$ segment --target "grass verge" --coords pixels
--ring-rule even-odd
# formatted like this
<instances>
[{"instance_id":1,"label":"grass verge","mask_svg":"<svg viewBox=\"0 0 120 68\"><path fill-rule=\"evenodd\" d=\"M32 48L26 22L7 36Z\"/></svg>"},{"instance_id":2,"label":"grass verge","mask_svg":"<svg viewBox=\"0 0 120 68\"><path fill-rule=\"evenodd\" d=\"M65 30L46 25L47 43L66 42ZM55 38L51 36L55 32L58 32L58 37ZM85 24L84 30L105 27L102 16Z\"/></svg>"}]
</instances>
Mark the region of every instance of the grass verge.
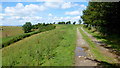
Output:
<instances>
[{"instance_id":1,"label":"grass verge","mask_svg":"<svg viewBox=\"0 0 120 68\"><path fill-rule=\"evenodd\" d=\"M83 37L89 45L90 47L91 52L92 52L97 60L104 61L109 63L111 61L107 59L109 58L107 57L101 53L97 47L96 46L94 42L92 42L92 41L80 28L80 33L81 33Z\"/></svg>"}]
</instances>

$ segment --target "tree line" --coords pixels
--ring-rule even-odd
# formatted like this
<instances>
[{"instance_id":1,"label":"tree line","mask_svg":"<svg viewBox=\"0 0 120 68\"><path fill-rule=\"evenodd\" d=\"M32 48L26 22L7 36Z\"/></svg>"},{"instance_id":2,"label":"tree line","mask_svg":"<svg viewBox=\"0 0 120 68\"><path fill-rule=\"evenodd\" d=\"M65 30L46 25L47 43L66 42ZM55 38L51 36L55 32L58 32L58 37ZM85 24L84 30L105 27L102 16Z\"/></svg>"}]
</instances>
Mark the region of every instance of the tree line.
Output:
<instances>
[{"instance_id":1,"label":"tree line","mask_svg":"<svg viewBox=\"0 0 120 68\"><path fill-rule=\"evenodd\" d=\"M75 25L76 23L76 22L75 20L72 24L71 21L66 21L68 22L61 21L63 22L58 22L58 24L71 24ZM81 24L82 22L83 21L79 20L78 23Z\"/></svg>"},{"instance_id":2,"label":"tree line","mask_svg":"<svg viewBox=\"0 0 120 68\"><path fill-rule=\"evenodd\" d=\"M31 32L32 29L37 29L41 30L47 26L49 26L50 29L50 26L53 27L52 25L56 23L57 22L51 23L46 23L48 24L42 23L40 23L32 25L31 22L27 22L21 27L23 27L24 33L28 33ZM56 24L71 24L71 21L66 21L68 22L61 21L63 22L59 22ZM81 20L77 21L80 23L78 24L81 24ZM74 21L73 23L75 26L76 22L76 21Z\"/></svg>"},{"instance_id":3,"label":"tree line","mask_svg":"<svg viewBox=\"0 0 120 68\"><path fill-rule=\"evenodd\" d=\"M85 27L89 27L90 30L92 26L94 29L95 27L95 29L101 33L101 34L105 36L116 35L120 35L120 29L119 31L120 25L120 19L118 19L120 15L119 14L119 7L120 9L119 4L119 2L89 2L89 5L88 5L86 10L83 11L83 16L80 17L82 18L84 22L83 24L85 24Z\"/></svg>"},{"instance_id":4,"label":"tree line","mask_svg":"<svg viewBox=\"0 0 120 68\"><path fill-rule=\"evenodd\" d=\"M46 24L44 23L40 23L32 25L31 22L27 22L22 26L25 34L26 33L32 32L32 29L39 29L39 31L45 30L46 28L46 30L49 29L55 28L55 26L50 23Z\"/></svg>"}]
</instances>

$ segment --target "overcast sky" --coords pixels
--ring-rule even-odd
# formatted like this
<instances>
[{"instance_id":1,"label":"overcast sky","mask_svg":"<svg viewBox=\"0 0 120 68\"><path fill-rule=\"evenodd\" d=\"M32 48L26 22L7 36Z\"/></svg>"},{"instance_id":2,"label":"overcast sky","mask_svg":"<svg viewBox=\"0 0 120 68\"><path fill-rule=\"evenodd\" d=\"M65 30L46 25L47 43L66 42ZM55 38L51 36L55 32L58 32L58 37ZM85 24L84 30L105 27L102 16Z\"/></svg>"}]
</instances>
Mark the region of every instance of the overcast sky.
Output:
<instances>
[{"instance_id":1,"label":"overcast sky","mask_svg":"<svg viewBox=\"0 0 120 68\"><path fill-rule=\"evenodd\" d=\"M82 15L82 11L85 10L88 4L88 2L63 2L65 1L59 2L51 2L46 1L42 2L4 2L0 3L0 22L3 22L1 23L0 24L1 25L22 25L26 22L32 22L32 24L39 23L44 23L42 22L49 23L50 23L62 21L69 21L69 20L73 22L73 21L77 21L79 20L81 15ZM2 12L1 10L2 8Z\"/></svg>"}]
</instances>

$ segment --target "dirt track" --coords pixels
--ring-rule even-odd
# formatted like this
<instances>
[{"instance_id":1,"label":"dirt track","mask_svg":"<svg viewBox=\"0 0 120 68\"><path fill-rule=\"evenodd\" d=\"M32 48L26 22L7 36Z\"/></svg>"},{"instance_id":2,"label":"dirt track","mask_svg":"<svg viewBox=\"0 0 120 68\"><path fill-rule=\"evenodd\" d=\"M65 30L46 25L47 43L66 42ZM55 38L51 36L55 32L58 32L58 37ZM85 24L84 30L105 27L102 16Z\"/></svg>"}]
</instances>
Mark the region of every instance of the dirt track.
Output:
<instances>
[{"instance_id":1,"label":"dirt track","mask_svg":"<svg viewBox=\"0 0 120 68\"><path fill-rule=\"evenodd\" d=\"M99 41L90 34L88 33L81 27L81 30L93 41L101 53L102 54L106 56L106 57L110 57L106 59L111 63L120 63L116 58L117 56L114 54L110 52L109 51L109 50L99 45L105 45L102 43L98 43L102 41Z\"/></svg>"},{"instance_id":2,"label":"dirt track","mask_svg":"<svg viewBox=\"0 0 120 68\"><path fill-rule=\"evenodd\" d=\"M75 66L97 66L97 63L93 61L89 60L90 59L91 59L95 58L93 57L91 52L90 51L89 46L86 42L82 37L81 32L80 34L78 27L77 29L77 43L75 44L77 44L75 52L76 56L75 54ZM90 58L88 59L85 58Z\"/></svg>"}]
</instances>

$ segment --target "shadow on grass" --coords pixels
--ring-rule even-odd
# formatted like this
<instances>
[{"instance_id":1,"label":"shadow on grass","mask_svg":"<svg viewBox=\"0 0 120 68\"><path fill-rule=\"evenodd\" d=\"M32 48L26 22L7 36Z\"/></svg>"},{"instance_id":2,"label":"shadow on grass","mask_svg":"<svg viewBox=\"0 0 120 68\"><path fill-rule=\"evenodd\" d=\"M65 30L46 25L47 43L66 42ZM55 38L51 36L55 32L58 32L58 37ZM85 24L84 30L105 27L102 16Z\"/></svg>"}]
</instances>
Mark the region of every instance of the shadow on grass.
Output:
<instances>
[{"instance_id":1,"label":"shadow on grass","mask_svg":"<svg viewBox=\"0 0 120 68\"><path fill-rule=\"evenodd\" d=\"M120 56L120 41L119 43L120 39L119 40L120 37L116 37L112 36L111 37L107 36L108 37L97 35L92 36L98 39L104 39L104 40L100 42L102 43L103 41L104 45L100 45L110 50L110 52L114 53L115 54Z\"/></svg>"},{"instance_id":2,"label":"shadow on grass","mask_svg":"<svg viewBox=\"0 0 120 68\"><path fill-rule=\"evenodd\" d=\"M86 58L86 60L90 60L96 62L97 63L97 67L95 68L119 68L120 67L120 63L109 63L104 61L100 61L96 59Z\"/></svg>"}]
</instances>

